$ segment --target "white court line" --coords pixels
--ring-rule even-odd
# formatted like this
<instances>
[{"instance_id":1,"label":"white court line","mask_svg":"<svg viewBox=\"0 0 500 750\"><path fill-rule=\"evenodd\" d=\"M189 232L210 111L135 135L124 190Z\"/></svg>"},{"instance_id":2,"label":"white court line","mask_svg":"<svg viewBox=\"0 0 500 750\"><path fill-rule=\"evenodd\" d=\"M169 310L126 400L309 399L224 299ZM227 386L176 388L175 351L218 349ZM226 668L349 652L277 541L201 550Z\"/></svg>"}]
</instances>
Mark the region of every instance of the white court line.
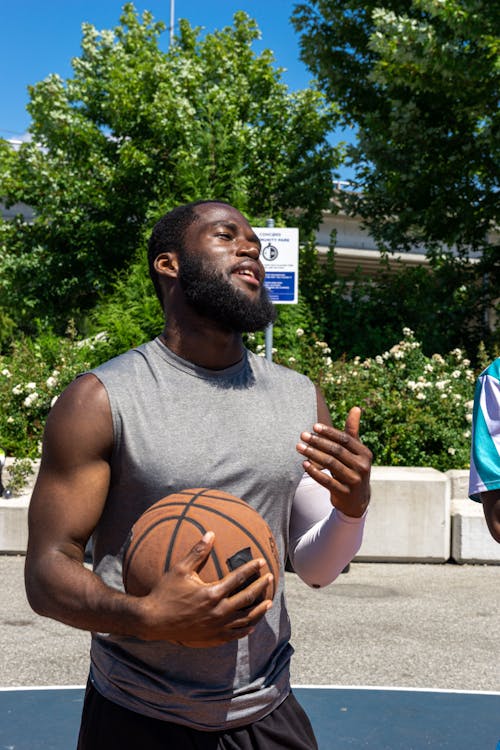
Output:
<instances>
[{"instance_id":1,"label":"white court line","mask_svg":"<svg viewBox=\"0 0 500 750\"><path fill-rule=\"evenodd\" d=\"M479 695L489 695L500 696L500 692L494 691L479 691L464 690L408 687L388 686L371 686L326 684L293 684L292 689L298 688L303 689L315 689L326 690L330 689L339 690L364 690L402 692L422 692L448 694ZM31 691L56 690L85 689L86 685L39 685L37 686L20 686L0 687L0 692L13 691Z\"/></svg>"},{"instance_id":2,"label":"white court line","mask_svg":"<svg viewBox=\"0 0 500 750\"><path fill-rule=\"evenodd\" d=\"M0 692L13 691L31 691L54 690L84 689L85 689L86 685L45 685L41 686L39 685L37 686L20 686L0 687Z\"/></svg>"},{"instance_id":3,"label":"white court line","mask_svg":"<svg viewBox=\"0 0 500 750\"><path fill-rule=\"evenodd\" d=\"M310 689L324 689L347 690L363 690L403 692L422 692L452 694L477 695L491 695L500 696L500 692L495 691L444 689L432 688L385 686L342 685L308 684L294 684L291 688Z\"/></svg>"}]
</instances>

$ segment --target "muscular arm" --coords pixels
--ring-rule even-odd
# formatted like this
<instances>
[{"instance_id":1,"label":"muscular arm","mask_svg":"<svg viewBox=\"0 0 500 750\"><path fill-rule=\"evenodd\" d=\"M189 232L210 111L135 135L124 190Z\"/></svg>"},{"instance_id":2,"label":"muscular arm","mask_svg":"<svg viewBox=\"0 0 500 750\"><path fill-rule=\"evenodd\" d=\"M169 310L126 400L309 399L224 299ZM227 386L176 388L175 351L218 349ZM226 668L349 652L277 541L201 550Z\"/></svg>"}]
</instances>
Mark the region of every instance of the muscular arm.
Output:
<instances>
[{"instance_id":1,"label":"muscular arm","mask_svg":"<svg viewBox=\"0 0 500 750\"><path fill-rule=\"evenodd\" d=\"M481 493L481 502L482 500L484 514L488 528L493 538L500 543L500 490L493 490Z\"/></svg>"},{"instance_id":2,"label":"muscular arm","mask_svg":"<svg viewBox=\"0 0 500 750\"><path fill-rule=\"evenodd\" d=\"M47 421L41 466L29 509L29 538L25 570L26 590L30 604L38 613L86 630L132 635L145 639L186 640L186 631L195 640L220 643L247 635L271 604L267 600L252 608L268 583L265 575L238 594L231 593L260 569L260 561L252 561L215 584L203 584L195 572L210 553L214 535L206 534L184 560L172 568L146 597L132 597L109 587L83 564L86 544L99 520L106 500L110 474L109 459L113 442L112 420L106 392L101 383L92 375L86 375L71 384L57 401ZM250 607L243 615L239 610Z\"/></svg>"}]
</instances>

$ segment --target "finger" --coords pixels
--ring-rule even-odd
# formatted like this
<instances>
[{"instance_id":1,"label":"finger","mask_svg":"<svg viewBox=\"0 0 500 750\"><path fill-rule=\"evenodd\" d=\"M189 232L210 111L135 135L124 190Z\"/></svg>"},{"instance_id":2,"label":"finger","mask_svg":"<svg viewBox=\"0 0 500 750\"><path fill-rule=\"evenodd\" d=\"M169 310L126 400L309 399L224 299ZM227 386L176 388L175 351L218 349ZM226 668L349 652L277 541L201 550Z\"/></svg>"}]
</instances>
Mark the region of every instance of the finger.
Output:
<instances>
[{"instance_id":1,"label":"finger","mask_svg":"<svg viewBox=\"0 0 500 750\"><path fill-rule=\"evenodd\" d=\"M359 438L359 432L361 413L361 409L356 406L351 408L348 414L345 425L345 432L355 438Z\"/></svg>"},{"instance_id":2,"label":"finger","mask_svg":"<svg viewBox=\"0 0 500 750\"><path fill-rule=\"evenodd\" d=\"M332 426L325 425L321 423L318 423L314 425L312 437L321 435L322 437L332 441L334 443L347 447L353 452L357 452L363 445L360 441L357 435L353 435L344 430L341 430ZM306 432L303 435L311 434Z\"/></svg>"},{"instance_id":3,"label":"finger","mask_svg":"<svg viewBox=\"0 0 500 750\"><path fill-rule=\"evenodd\" d=\"M344 437L344 443L348 444L346 448L341 444L329 439L324 438L308 433L302 433L302 437L309 442L297 444L297 449L308 461L313 463L319 470L326 468L333 472L337 471L340 468L346 468L355 471L360 460L359 444L353 443L352 439L345 433L341 433Z\"/></svg>"},{"instance_id":4,"label":"finger","mask_svg":"<svg viewBox=\"0 0 500 750\"><path fill-rule=\"evenodd\" d=\"M269 600L265 600L257 605L248 612L242 613L240 609L239 616L231 622L229 629L232 631L239 631L244 630L247 632L251 632L255 626L269 610L272 606L272 602ZM241 637L239 634L237 637Z\"/></svg>"},{"instance_id":5,"label":"finger","mask_svg":"<svg viewBox=\"0 0 500 750\"><path fill-rule=\"evenodd\" d=\"M272 586L273 580L273 575L269 573L260 577L255 581L251 582L240 590L235 592L229 599L231 606L235 611L249 608L256 604L258 604L264 600L268 587Z\"/></svg>"},{"instance_id":6,"label":"finger","mask_svg":"<svg viewBox=\"0 0 500 750\"><path fill-rule=\"evenodd\" d=\"M337 463L332 459L327 467L330 473L325 473L324 468L319 468L308 460L304 461L303 465L306 472L319 484L325 487L331 492L345 493L349 491L350 482L356 481L357 476L355 472L350 472L343 464Z\"/></svg>"},{"instance_id":7,"label":"finger","mask_svg":"<svg viewBox=\"0 0 500 750\"><path fill-rule=\"evenodd\" d=\"M233 596L240 589L246 588L257 578L260 582L262 569L266 564L263 558L258 558L248 562L229 573L217 582L210 584L213 590L213 594L221 599L227 597Z\"/></svg>"},{"instance_id":8,"label":"finger","mask_svg":"<svg viewBox=\"0 0 500 750\"><path fill-rule=\"evenodd\" d=\"M184 558L177 563L174 567L178 567L190 571L199 571L209 556L213 546L215 538L215 534L209 530L203 536L193 547Z\"/></svg>"}]
</instances>

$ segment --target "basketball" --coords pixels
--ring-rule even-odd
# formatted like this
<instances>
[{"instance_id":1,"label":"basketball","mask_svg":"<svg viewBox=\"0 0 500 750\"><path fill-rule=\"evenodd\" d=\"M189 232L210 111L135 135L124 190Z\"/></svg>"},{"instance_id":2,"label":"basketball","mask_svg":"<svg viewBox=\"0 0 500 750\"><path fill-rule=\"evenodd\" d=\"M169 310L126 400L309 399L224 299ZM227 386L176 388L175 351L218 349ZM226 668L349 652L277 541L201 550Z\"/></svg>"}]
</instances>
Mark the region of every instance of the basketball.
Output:
<instances>
[{"instance_id":1,"label":"basketball","mask_svg":"<svg viewBox=\"0 0 500 750\"><path fill-rule=\"evenodd\" d=\"M205 583L215 582L242 564L256 558L263 558L266 564L261 573L272 572L274 579L265 592L265 598L272 599L276 591L280 568L278 552L274 537L268 525L261 515L243 500L228 493L217 489L198 488L184 490L167 496L154 504L142 514L133 526L124 552L123 565L123 581L126 592L141 597L149 593L159 578L177 562L184 558L207 531L215 532L215 540L210 554L198 574ZM244 584L249 585L257 576Z\"/></svg>"}]
</instances>

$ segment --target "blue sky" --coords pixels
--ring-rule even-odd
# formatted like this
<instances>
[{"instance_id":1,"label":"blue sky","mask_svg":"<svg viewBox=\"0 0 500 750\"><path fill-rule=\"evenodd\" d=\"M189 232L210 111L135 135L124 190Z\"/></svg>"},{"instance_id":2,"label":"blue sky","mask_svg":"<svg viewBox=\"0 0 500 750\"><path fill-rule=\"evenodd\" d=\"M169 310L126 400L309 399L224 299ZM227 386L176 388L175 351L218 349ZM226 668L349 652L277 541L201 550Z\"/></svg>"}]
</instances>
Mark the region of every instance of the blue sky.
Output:
<instances>
[{"instance_id":1,"label":"blue sky","mask_svg":"<svg viewBox=\"0 0 500 750\"><path fill-rule=\"evenodd\" d=\"M29 124L29 116L25 109L28 101L27 87L43 79L50 73L57 73L64 78L72 76L71 59L80 54L81 24L88 21L98 29L107 29L116 26L125 0L13 0L2 0L0 19L0 79L2 83L0 114L0 137L13 138L22 136ZM285 68L284 81L292 90L306 87L312 76L299 58L299 38L289 20L295 4L292 0L181 0L174 0L175 19L187 18L193 26L203 26L208 32L231 24L233 15L238 10L243 10L256 20L263 37L256 47L257 52L263 48L273 49L277 66ZM168 25L170 17L170 0L135 0L137 11L150 10L156 19L161 19ZM163 47L168 48L168 31L163 38ZM346 135L340 135L332 140L346 139ZM342 170L342 177L347 178L346 170Z\"/></svg>"}]
</instances>

